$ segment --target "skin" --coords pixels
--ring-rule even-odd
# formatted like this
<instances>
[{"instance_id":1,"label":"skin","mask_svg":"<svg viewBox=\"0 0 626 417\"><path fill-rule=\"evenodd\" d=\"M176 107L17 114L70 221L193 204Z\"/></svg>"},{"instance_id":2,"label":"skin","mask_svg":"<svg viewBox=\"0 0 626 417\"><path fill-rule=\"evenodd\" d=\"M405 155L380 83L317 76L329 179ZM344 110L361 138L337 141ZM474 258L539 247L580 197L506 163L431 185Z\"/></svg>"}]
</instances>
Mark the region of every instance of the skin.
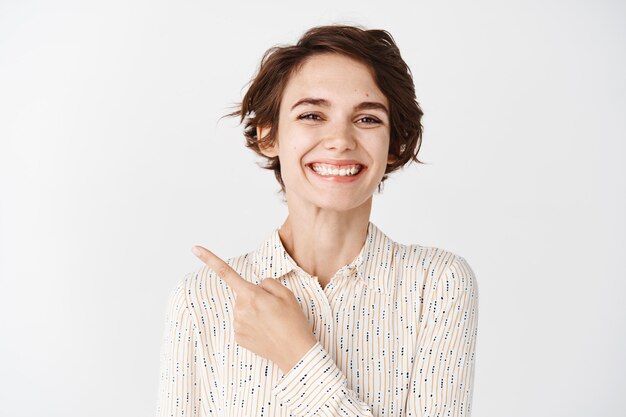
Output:
<instances>
[{"instance_id":1,"label":"skin","mask_svg":"<svg viewBox=\"0 0 626 417\"><path fill-rule=\"evenodd\" d=\"M312 346L318 341L313 333L301 307L291 290L272 278L266 278L258 286L244 279L224 261L207 249L200 246L194 246L191 251L220 277L235 292L234 321L235 341L241 346L277 364L283 373L287 373Z\"/></svg>"},{"instance_id":2,"label":"skin","mask_svg":"<svg viewBox=\"0 0 626 417\"><path fill-rule=\"evenodd\" d=\"M278 156L281 164L281 174L284 182L289 215L278 232L287 251L302 269L317 278L324 288L338 269L354 259L364 244L371 211L372 198L388 164L395 159L388 155L390 136L389 118L383 110L375 109L355 111L353 107L364 102L382 103L388 110L388 100L376 85L369 67L348 57L336 54L320 54L309 58L300 70L290 78L281 101L277 139L273 147L261 151L268 156ZM320 181L304 164L323 158L359 160L369 167L356 183L343 184ZM309 97L326 99L330 105L301 105L292 110L292 106L300 100ZM270 128L258 128L258 135L265 136ZM371 118L381 121L374 124Z\"/></svg>"},{"instance_id":3,"label":"skin","mask_svg":"<svg viewBox=\"0 0 626 417\"><path fill-rule=\"evenodd\" d=\"M364 245L371 211L373 195L384 174L386 164L394 161L394 157L388 154L390 137L389 117L384 108L389 109L388 100L377 86L368 66L343 55L327 53L310 56L299 71L292 75L287 84L281 102L277 138L273 146L262 150L266 156L279 156L282 177L285 185L289 215L279 230L280 238L289 254L303 270L318 280L323 289L339 269L353 260ZM274 279L264 279L258 287L244 279L221 259L202 246L194 246L194 253L204 262L237 293L234 311L235 340L242 346L276 363L284 373L288 372L317 341L299 304L291 291ZM368 167L356 182L346 183L321 180L306 167L307 163L327 159L352 159L360 161ZM292 107L304 98L325 99L325 103L305 103ZM363 102L380 104L382 108L355 108ZM257 127L257 133L263 138L272 127Z\"/></svg>"}]
</instances>

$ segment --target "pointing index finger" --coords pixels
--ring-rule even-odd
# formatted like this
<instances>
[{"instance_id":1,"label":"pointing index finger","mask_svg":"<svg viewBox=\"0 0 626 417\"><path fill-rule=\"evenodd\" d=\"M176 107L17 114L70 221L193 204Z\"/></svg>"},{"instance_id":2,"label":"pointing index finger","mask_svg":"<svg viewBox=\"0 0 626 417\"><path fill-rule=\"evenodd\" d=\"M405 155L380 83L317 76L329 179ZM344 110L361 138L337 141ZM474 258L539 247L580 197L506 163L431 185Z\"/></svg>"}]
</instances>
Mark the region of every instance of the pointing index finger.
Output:
<instances>
[{"instance_id":1,"label":"pointing index finger","mask_svg":"<svg viewBox=\"0 0 626 417\"><path fill-rule=\"evenodd\" d=\"M201 246L194 246L191 251L221 278L234 290L236 294L244 291L249 290L255 286L244 279L233 269L227 263L207 249Z\"/></svg>"}]
</instances>

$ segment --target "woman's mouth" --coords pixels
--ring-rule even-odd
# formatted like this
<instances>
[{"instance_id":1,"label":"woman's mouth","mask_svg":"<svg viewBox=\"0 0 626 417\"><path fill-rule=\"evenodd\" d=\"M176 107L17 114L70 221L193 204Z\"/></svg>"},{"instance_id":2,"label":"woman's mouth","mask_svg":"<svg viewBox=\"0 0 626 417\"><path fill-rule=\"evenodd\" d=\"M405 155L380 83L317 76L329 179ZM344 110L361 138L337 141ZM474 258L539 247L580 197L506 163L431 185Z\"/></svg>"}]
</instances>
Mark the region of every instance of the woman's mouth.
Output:
<instances>
[{"instance_id":1,"label":"woman's mouth","mask_svg":"<svg viewBox=\"0 0 626 417\"><path fill-rule=\"evenodd\" d=\"M334 182L352 182L359 178L363 172L367 170L367 167L360 164L340 165L336 165L324 163L312 163L305 166L317 177L324 180Z\"/></svg>"}]
</instances>

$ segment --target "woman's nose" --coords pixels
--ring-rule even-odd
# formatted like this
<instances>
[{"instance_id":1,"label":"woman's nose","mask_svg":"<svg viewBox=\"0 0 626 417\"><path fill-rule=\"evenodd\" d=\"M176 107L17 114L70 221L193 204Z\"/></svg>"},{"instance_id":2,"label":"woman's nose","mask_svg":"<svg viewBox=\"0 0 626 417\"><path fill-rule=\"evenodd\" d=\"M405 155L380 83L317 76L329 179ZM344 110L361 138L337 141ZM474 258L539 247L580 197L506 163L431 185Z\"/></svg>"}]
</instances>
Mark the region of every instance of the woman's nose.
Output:
<instances>
[{"instance_id":1,"label":"woman's nose","mask_svg":"<svg viewBox=\"0 0 626 417\"><path fill-rule=\"evenodd\" d=\"M333 148L341 150L346 149L353 149L356 145L356 139L353 127L351 123L340 122L336 122L328 125L328 129L324 135L324 146L329 149L333 149Z\"/></svg>"}]
</instances>

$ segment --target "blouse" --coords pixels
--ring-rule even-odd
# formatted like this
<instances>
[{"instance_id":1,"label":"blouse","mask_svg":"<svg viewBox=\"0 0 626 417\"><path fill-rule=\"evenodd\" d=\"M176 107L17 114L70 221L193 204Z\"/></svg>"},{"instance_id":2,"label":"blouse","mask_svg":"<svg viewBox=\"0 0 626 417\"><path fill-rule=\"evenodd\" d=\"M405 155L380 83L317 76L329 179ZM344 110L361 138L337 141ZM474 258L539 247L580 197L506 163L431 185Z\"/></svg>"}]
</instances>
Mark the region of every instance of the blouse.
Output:
<instances>
[{"instance_id":1,"label":"blouse","mask_svg":"<svg viewBox=\"0 0 626 417\"><path fill-rule=\"evenodd\" d=\"M478 312L478 287L473 271L463 257L440 248L396 243L370 221L364 246L354 260L340 268L325 287L298 266L284 248L277 228L252 252L225 261L244 278L256 284L269 277L277 280L292 291L302 308L318 341L286 374L274 363L238 345L234 339L233 321L234 293L207 265L187 274L179 281L169 297L160 357L160 379L156 413L158 417L251 416L373 416L470 417L472 404Z\"/></svg>"}]
</instances>

